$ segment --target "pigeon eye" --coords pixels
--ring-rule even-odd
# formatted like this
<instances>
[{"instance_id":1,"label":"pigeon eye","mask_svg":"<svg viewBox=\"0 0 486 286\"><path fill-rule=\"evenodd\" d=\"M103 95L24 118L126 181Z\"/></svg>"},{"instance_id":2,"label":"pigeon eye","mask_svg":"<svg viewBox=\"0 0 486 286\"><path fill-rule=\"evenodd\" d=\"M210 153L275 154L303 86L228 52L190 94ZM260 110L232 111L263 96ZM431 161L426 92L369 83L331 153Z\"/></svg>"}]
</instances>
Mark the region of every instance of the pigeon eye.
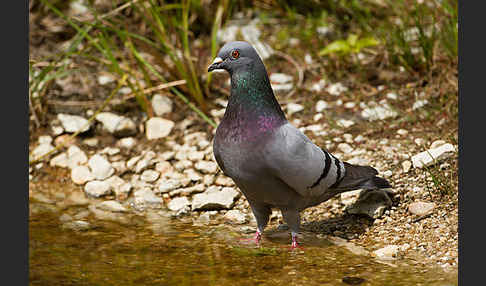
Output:
<instances>
[{"instance_id":1,"label":"pigeon eye","mask_svg":"<svg viewBox=\"0 0 486 286\"><path fill-rule=\"evenodd\" d=\"M240 54L238 50L234 50L232 53L232 57L235 59L239 58Z\"/></svg>"}]
</instances>

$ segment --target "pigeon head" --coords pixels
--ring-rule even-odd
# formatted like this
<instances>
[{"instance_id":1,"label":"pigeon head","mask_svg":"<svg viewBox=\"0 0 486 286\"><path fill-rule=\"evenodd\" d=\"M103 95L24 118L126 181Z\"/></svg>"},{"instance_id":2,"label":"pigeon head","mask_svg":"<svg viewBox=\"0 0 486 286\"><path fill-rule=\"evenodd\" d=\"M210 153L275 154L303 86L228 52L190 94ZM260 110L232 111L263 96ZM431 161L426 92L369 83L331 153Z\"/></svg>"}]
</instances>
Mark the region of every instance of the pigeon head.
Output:
<instances>
[{"instance_id":1,"label":"pigeon head","mask_svg":"<svg viewBox=\"0 0 486 286\"><path fill-rule=\"evenodd\" d=\"M237 71L241 69L249 70L253 67L256 62L262 63L263 64L259 56L256 51L251 45L246 42L242 41L233 41L225 44L219 51L217 56L212 63L208 68L208 72L215 70L225 70L232 74Z\"/></svg>"}]
</instances>

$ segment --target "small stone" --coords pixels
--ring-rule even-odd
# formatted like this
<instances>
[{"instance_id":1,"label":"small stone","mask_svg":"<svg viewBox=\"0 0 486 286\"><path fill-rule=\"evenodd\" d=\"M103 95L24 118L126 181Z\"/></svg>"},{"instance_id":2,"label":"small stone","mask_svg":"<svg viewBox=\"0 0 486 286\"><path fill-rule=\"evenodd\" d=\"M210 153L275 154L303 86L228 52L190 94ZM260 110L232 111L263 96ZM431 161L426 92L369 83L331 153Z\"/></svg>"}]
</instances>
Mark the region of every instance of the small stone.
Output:
<instances>
[{"instance_id":1,"label":"small stone","mask_svg":"<svg viewBox=\"0 0 486 286\"><path fill-rule=\"evenodd\" d=\"M390 93L392 92L386 94L386 96L387 98L393 100L397 100L398 96L396 93Z\"/></svg>"},{"instance_id":2,"label":"small stone","mask_svg":"<svg viewBox=\"0 0 486 286\"><path fill-rule=\"evenodd\" d=\"M229 210L229 211L225 213L223 217L225 220L235 224L243 224L247 222L248 221L246 215L241 212L238 210Z\"/></svg>"},{"instance_id":3,"label":"small stone","mask_svg":"<svg viewBox=\"0 0 486 286\"><path fill-rule=\"evenodd\" d=\"M161 162L157 162L155 166L155 170L161 173L161 175L163 175L168 172L173 171L173 167L172 166L169 162L165 161L159 161Z\"/></svg>"},{"instance_id":4,"label":"small stone","mask_svg":"<svg viewBox=\"0 0 486 286\"><path fill-rule=\"evenodd\" d=\"M392 260L396 258L399 250L399 246L395 245L388 245L375 251L373 253L376 257L377 259L384 260Z\"/></svg>"},{"instance_id":5,"label":"small stone","mask_svg":"<svg viewBox=\"0 0 486 286\"><path fill-rule=\"evenodd\" d=\"M72 218L69 214L64 213L66 214L62 214L59 218L59 220L62 222L66 222L71 221L73 220L73 216Z\"/></svg>"},{"instance_id":6,"label":"small stone","mask_svg":"<svg viewBox=\"0 0 486 286\"><path fill-rule=\"evenodd\" d=\"M386 178L391 177L393 174L391 170L386 170L388 171L383 172L383 176Z\"/></svg>"},{"instance_id":7,"label":"small stone","mask_svg":"<svg viewBox=\"0 0 486 286\"><path fill-rule=\"evenodd\" d=\"M381 106L377 106L370 108L366 108L362 111L361 116L369 121L382 120L389 118L392 118L398 116L397 112L391 109L391 107L387 104L385 104Z\"/></svg>"},{"instance_id":8,"label":"small stone","mask_svg":"<svg viewBox=\"0 0 486 286\"><path fill-rule=\"evenodd\" d=\"M350 153L354 150L353 149L349 144L345 143L339 143L337 147L340 151L346 154L346 153Z\"/></svg>"},{"instance_id":9,"label":"small stone","mask_svg":"<svg viewBox=\"0 0 486 286\"><path fill-rule=\"evenodd\" d=\"M83 143L83 144L87 145L91 147L95 147L98 146L99 142L99 140L100 139L92 137L94 138L87 138L82 141Z\"/></svg>"},{"instance_id":10,"label":"small stone","mask_svg":"<svg viewBox=\"0 0 486 286\"><path fill-rule=\"evenodd\" d=\"M289 75L281 73L272 73L269 78L272 83L282 84L285 83L291 82L293 79L293 77Z\"/></svg>"},{"instance_id":11,"label":"small stone","mask_svg":"<svg viewBox=\"0 0 486 286\"><path fill-rule=\"evenodd\" d=\"M131 149L136 146L137 142L137 141L135 138L131 137L127 137L120 139L117 143L117 145L121 148L127 149Z\"/></svg>"},{"instance_id":12,"label":"small stone","mask_svg":"<svg viewBox=\"0 0 486 286\"><path fill-rule=\"evenodd\" d=\"M415 110L420 108L428 104L428 101L425 99L421 100L417 100L414 104L413 103L412 110Z\"/></svg>"},{"instance_id":13,"label":"small stone","mask_svg":"<svg viewBox=\"0 0 486 286\"><path fill-rule=\"evenodd\" d=\"M321 112L328 108L329 108L329 104L325 101L323 100L319 100L316 104L315 109L316 107L316 112Z\"/></svg>"},{"instance_id":14,"label":"small stone","mask_svg":"<svg viewBox=\"0 0 486 286\"><path fill-rule=\"evenodd\" d=\"M402 162L402 164L403 172L406 173L411 169L412 165L412 163L410 161L406 160Z\"/></svg>"},{"instance_id":15,"label":"small stone","mask_svg":"<svg viewBox=\"0 0 486 286\"><path fill-rule=\"evenodd\" d=\"M172 211L179 211L179 210L191 205L191 204L187 198L188 197L178 197L173 199L168 203L167 207Z\"/></svg>"},{"instance_id":16,"label":"small stone","mask_svg":"<svg viewBox=\"0 0 486 286\"><path fill-rule=\"evenodd\" d=\"M67 154L63 152L58 155L54 157L50 160L50 166L55 167L60 167L64 168L68 167L68 161Z\"/></svg>"},{"instance_id":17,"label":"small stone","mask_svg":"<svg viewBox=\"0 0 486 286\"><path fill-rule=\"evenodd\" d=\"M148 188L143 188L134 192L135 203L140 209L140 207L145 208L143 207L159 208L162 206L163 200L162 198L157 196Z\"/></svg>"},{"instance_id":18,"label":"small stone","mask_svg":"<svg viewBox=\"0 0 486 286\"><path fill-rule=\"evenodd\" d=\"M114 81L115 81L115 79L112 75L104 74L99 76L98 77L98 83L101 85L105 85Z\"/></svg>"},{"instance_id":19,"label":"small stone","mask_svg":"<svg viewBox=\"0 0 486 286\"><path fill-rule=\"evenodd\" d=\"M114 200L107 200L109 201L105 201L97 205L96 207L102 210L114 212L125 212L128 210L118 202Z\"/></svg>"},{"instance_id":20,"label":"small stone","mask_svg":"<svg viewBox=\"0 0 486 286\"><path fill-rule=\"evenodd\" d=\"M118 176L115 175L105 180L110 186L110 187L115 193L117 199L122 200L123 200L129 197L128 196L132 188L132 184L129 182L127 182Z\"/></svg>"},{"instance_id":21,"label":"small stone","mask_svg":"<svg viewBox=\"0 0 486 286\"><path fill-rule=\"evenodd\" d=\"M167 193L176 189L182 186L181 181L176 179L162 179L158 181L158 193Z\"/></svg>"},{"instance_id":22,"label":"small stone","mask_svg":"<svg viewBox=\"0 0 486 286\"><path fill-rule=\"evenodd\" d=\"M172 112L173 104L171 100L171 99L166 96L158 94L155 94L152 99L151 104L152 102L152 107L154 112L157 116L161 116L168 113Z\"/></svg>"},{"instance_id":23,"label":"small stone","mask_svg":"<svg viewBox=\"0 0 486 286\"><path fill-rule=\"evenodd\" d=\"M110 162L102 156L97 154L96 154L89 159L88 164L94 177L99 180L103 180L111 176L114 172L114 168L112 167Z\"/></svg>"},{"instance_id":24,"label":"small stone","mask_svg":"<svg viewBox=\"0 0 486 286\"><path fill-rule=\"evenodd\" d=\"M345 192L340 194L341 202L344 206L348 207L354 204L358 199L362 191L363 190L353 190L355 191L351 191Z\"/></svg>"},{"instance_id":25,"label":"small stone","mask_svg":"<svg viewBox=\"0 0 486 286\"><path fill-rule=\"evenodd\" d=\"M224 186L234 186L234 182L231 178L226 176L221 175L217 177L215 182L217 185Z\"/></svg>"},{"instance_id":26,"label":"small stone","mask_svg":"<svg viewBox=\"0 0 486 286\"><path fill-rule=\"evenodd\" d=\"M67 153L68 163L68 167L72 169L73 168L77 166L82 165L88 162L88 158L84 152L78 147L75 145L73 145L68 148Z\"/></svg>"},{"instance_id":27,"label":"small stone","mask_svg":"<svg viewBox=\"0 0 486 286\"><path fill-rule=\"evenodd\" d=\"M435 163L450 157L455 153L455 149L452 144L446 143L436 148L428 150L412 156L412 161L414 168L421 168L425 166L429 166Z\"/></svg>"},{"instance_id":28,"label":"small stone","mask_svg":"<svg viewBox=\"0 0 486 286\"><path fill-rule=\"evenodd\" d=\"M41 135L43 136L39 136L38 141L39 144L51 144L53 140L51 136L47 135Z\"/></svg>"},{"instance_id":29,"label":"small stone","mask_svg":"<svg viewBox=\"0 0 486 286\"><path fill-rule=\"evenodd\" d=\"M344 128L347 128L355 124L355 122L351 120L344 119L340 119L335 122L340 126Z\"/></svg>"},{"instance_id":30,"label":"small stone","mask_svg":"<svg viewBox=\"0 0 486 286\"><path fill-rule=\"evenodd\" d=\"M188 159L194 162L198 161L203 160L205 154L203 153L205 152L197 151L192 151L187 154L187 159Z\"/></svg>"},{"instance_id":31,"label":"small stone","mask_svg":"<svg viewBox=\"0 0 486 286\"><path fill-rule=\"evenodd\" d=\"M61 123L65 131L66 132L70 133L74 133L79 131L81 132L85 132L89 130L90 126L88 123L88 120L80 116L60 113L56 116Z\"/></svg>"},{"instance_id":32,"label":"small stone","mask_svg":"<svg viewBox=\"0 0 486 286\"><path fill-rule=\"evenodd\" d=\"M79 231L83 231L91 229L92 227L89 223L84 221L78 220L70 222L63 224L62 228L70 229L72 230Z\"/></svg>"},{"instance_id":33,"label":"small stone","mask_svg":"<svg viewBox=\"0 0 486 286\"><path fill-rule=\"evenodd\" d=\"M84 188L85 193L89 196L94 197L101 197L110 194L112 190L108 182L104 181L102 181L95 180L87 183L86 184Z\"/></svg>"},{"instance_id":34,"label":"small stone","mask_svg":"<svg viewBox=\"0 0 486 286\"><path fill-rule=\"evenodd\" d=\"M41 144L35 148L32 152L32 156L34 160L36 160L41 157L55 149L54 146L53 147L50 143L48 144Z\"/></svg>"},{"instance_id":35,"label":"small stone","mask_svg":"<svg viewBox=\"0 0 486 286\"><path fill-rule=\"evenodd\" d=\"M64 131L64 129L60 126L54 125L52 126L51 127L52 133L54 136L58 136L62 134Z\"/></svg>"},{"instance_id":36,"label":"small stone","mask_svg":"<svg viewBox=\"0 0 486 286\"><path fill-rule=\"evenodd\" d=\"M171 131L175 124L174 122L169 120L157 117L153 117L147 121L146 124L146 133L147 139L151 140L165 137L170 134Z\"/></svg>"},{"instance_id":37,"label":"small stone","mask_svg":"<svg viewBox=\"0 0 486 286\"><path fill-rule=\"evenodd\" d=\"M71 169L71 179L75 184L82 185L89 181L91 181L95 179L95 178L87 166L76 166Z\"/></svg>"},{"instance_id":38,"label":"small stone","mask_svg":"<svg viewBox=\"0 0 486 286\"><path fill-rule=\"evenodd\" d=\"M397 134L400 135L404 136L408 134L408 131L404 129L399 129L398 131L397 129Z\"/></svg>"},{"instance_id":39,"label":"small stone","mask_svg":"<svg viewBox=\"0 0 486 286\"><path fill-rule=\"evenodd\" d=\"M435 140L435 141L431 143L430 148L430 149L434 149L439 147L447 143L446 141L442 140Z\"/></svg>"},{"instance_id":40,"label":"small stone","mask_svg":"<svg viewBox=\"0 0 486 286\"><path fill-rule=\"evenodd\" d=\"M160 173L154 170L145 170L141 175L140 179L145 182L146 182L150 183L155 181L159 178L160 174Z\"/></svg>"},{"instance_id":41,"label":"small stone","mask_svg":"<svg viewBox=\"0 0 486 286\"><path fill-rule=\"evenodd\" d=\"M330 94L335 96L339 96L342 92L345 92L349 89L346 87L341 83L336 83L334 84L330 84L326 89L326 91Z\"/></svg>"},{"instance_id":42,"label":"small stone","mask_svg":"<svg viewBox=\"0 0 486 286\"><path fill-rule=\"evenodd\" d=\"M210 210L229 209L233 207L235 199L240 195L234 188L224 187L222 191L212 190L208 189L206 192L194 195L192 202L192 210Z\"/></svg>"},{"instance_id":43,"label":"small stone","mask_svg":"<svg viewBox=\"0 0 486 286\"><path fill-rule=\"evenodd\" d=\"M421 202L412 202L414 203L410 203L408 207L408 211L413 214L419 216L424 216L430 214L434 210L436 206L435 203Z\"/></svg>"},{"instance_id":44,"label":"small stone","mask_svg":"<svg viewBox=\"0 0 486 286\"><path fill-rule=\"evenodd\" d=\"M287 104L287 112L289 116L293 114L301 111L304 110L304 106L299 104L294 103L291 103Z\"/></svg>"},{"instance_id":45,"label":"small stone","mask_svg":"<svg viewBox=\"0 0 486 286\"><path fill-rule=\"evenodd\" d=\"M217 169L217 165L215 162L207 161L200 161L195 164L195 168L200 171L207 174L216 173Z\"/></svg>"},{"instance_id":46,"label":"small stone","mask_svg":"<svg viewBox=\"0 0 486 286\"><path fill-rule=\"evenodd\" d=\"M121 137L133 135L137 132L137 128L135 123L130 119L113 113L107 112L102 112L96 115L96 120L103 124L103 129L116 136L120 136Z\"/></svg>"}]
</instances>

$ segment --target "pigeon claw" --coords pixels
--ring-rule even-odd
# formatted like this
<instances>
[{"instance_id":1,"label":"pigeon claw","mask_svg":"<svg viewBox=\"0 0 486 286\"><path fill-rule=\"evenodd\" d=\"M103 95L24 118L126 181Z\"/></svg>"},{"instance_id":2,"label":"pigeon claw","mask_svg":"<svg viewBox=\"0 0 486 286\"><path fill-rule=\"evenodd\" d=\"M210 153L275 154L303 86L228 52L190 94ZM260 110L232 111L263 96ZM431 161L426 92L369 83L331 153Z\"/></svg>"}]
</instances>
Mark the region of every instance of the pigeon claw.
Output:
<instances>
[{"instance_id":1,"label":"pigeon claw","mask_svg":"<svg viewBox=\"0 0 486 286\"><path fill-rule=\"evenodd\" d=\"M240 238L240 241L246 243L253 242L258 245L259 245L262 237L261 233L258 231L257 230L253 238Z\"/></svg>"}]
</instances>

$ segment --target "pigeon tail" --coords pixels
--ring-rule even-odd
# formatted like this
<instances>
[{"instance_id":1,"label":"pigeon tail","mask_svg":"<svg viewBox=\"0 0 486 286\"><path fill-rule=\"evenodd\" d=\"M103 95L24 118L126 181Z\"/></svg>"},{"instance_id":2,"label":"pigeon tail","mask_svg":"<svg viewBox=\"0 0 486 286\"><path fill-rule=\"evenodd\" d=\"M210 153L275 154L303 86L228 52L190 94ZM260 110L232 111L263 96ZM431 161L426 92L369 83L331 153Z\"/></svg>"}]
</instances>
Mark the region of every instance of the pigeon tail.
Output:
<instances>
[{"instance_id":1,"label":"pigeon tail","mask_svg":"<svg viewBox=\"0 0 486 286\"><path fill-rule=\"evenodd\" d=\"M358 189L366 189L368 190L386 188L390 188L392 187L387 180L380 177L377 177L378 171L372 167L368 166L353 165L343 161L346 170L345 175L341 181L333 188L337 190L344 191L348 191Z\"/></svg>"}]
</instances>

